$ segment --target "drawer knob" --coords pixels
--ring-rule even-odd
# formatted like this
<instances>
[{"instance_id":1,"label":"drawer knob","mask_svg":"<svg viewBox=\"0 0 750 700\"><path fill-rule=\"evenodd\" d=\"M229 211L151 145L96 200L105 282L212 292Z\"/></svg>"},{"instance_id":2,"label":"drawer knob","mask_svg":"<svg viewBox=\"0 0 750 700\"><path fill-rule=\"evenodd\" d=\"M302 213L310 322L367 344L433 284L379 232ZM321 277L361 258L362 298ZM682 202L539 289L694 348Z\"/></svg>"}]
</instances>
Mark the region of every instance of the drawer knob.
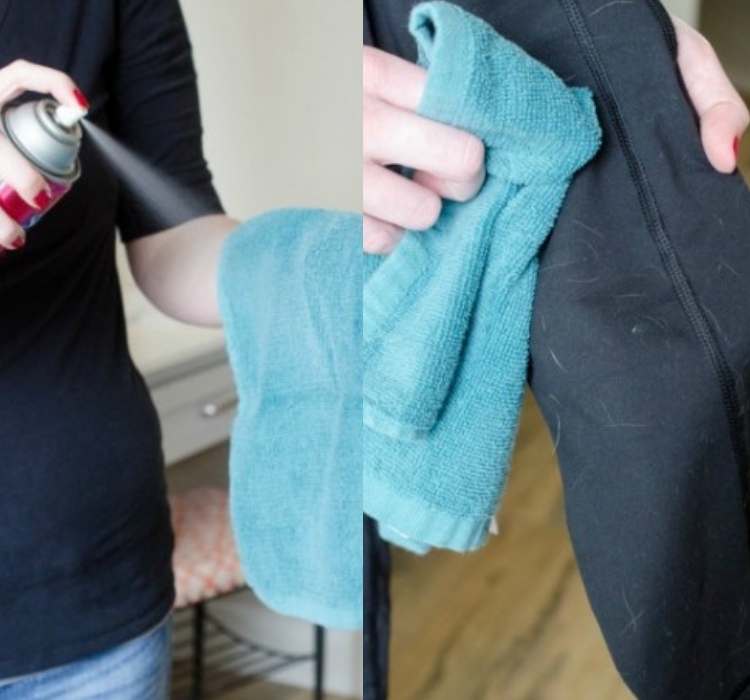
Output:
<instances>
[{"instance_id":1,"label":"drawer knob","mask_svg":"<svg viewBox=\"0 0 750 700\"><path fill-rule=\"evenodd\" d=\"M238 403L238 399L236 395L232 395L222 399L218 399L207 402L201 407L201 415L205 418L215 418L234 409Z\"/></svg>"}]
</instances>

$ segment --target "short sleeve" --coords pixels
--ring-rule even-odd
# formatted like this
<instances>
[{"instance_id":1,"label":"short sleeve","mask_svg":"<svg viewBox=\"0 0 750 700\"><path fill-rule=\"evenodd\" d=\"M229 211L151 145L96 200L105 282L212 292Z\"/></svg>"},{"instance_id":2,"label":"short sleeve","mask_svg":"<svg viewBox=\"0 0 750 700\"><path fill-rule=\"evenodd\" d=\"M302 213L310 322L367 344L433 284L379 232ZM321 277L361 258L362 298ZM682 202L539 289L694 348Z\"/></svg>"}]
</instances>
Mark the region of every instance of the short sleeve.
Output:
<instances>
[{"instance_id":1,"label":"short sleeve","mask_svg":"<svg viewBox=\"0 0 750 700\"><path fill-rule=\"evenodd\" d=\"M188 33L178 0L117 0L117 44L113 60L109 119L113 135L151 165L159 175L132 168L121 178L122 186L118 203L117 222L122 240L126 242L163 230L199 216L223 212L202 147L202 125L198 97L197 80ZM173 181L177 188L165 188L163 182Z\"/></svg>"}]
</instances>

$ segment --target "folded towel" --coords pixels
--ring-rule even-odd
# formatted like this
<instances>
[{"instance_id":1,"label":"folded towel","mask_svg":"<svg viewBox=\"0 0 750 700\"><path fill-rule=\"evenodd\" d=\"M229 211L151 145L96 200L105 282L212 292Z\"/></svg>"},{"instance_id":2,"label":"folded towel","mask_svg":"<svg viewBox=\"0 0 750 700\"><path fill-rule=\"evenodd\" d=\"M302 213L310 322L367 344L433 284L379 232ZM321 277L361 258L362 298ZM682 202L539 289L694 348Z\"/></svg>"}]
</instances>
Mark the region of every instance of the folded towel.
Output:
<instances>
[{"instance_id":1,"label":"folded towel","mask_svg":"<svg viewBox=\"0 0 750 700\"><path fill-rule=\"evenodd\" d=\"M517 427L527 367L529 329L537 271L537 251L552 228L572 176L596 154L602 137L590 91L568 87L550 70L497 33L486 22L447 2L428 2L413 8L409 28L418 43L419 63L429 69L420 111L421 115L471 131L485 143L487 179L479 194L467 204L445 202L438 222L429 231L408 233L390 256L366 256L363 304L364 326L363 439L364 511L377 520L383 537L419 553L434 545L466 552L483 544L502 494Z\"/></svg>"},{"instance_id":2,"label":"folded towel","mask_svg":"<svg viewBox=\"0 0 750 700\"><path fill-rule=\"evenodd\" d=\"M219 294L229 356L239 396L239 409L232 428L230 459L230 490L232 523L242 566L248 582L264 603L279 612L334 628L360 628L362 623L362 498L361 487L362 406L361 385L362 292L361 215L310 210L278 210L253 218L228 238L221 255Z\"/></svg>"}]
</instances>

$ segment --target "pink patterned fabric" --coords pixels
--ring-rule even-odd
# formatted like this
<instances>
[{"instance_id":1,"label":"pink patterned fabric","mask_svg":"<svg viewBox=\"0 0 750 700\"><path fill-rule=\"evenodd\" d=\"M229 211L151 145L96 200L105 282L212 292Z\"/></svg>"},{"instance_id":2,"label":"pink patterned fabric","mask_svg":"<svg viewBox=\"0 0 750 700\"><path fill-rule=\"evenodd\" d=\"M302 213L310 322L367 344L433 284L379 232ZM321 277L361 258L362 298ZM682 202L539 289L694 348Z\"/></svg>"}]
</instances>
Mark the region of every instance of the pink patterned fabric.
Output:
<instances>
[{"instance_id":1,"label":"pink patterned fabric","mask_svg":"<svg viewBox=\"0 0 750 700\"><path fill-rule=\"evenodd\" d=\"M175 607L180 608L195 604L235 590L246 584L239 563L230 526L227 492L221 489L200 487L181 494L170 496L170 503L176 542L173 557L173 567L175 575L176 595Z\"/></svg>"}]
</instances>

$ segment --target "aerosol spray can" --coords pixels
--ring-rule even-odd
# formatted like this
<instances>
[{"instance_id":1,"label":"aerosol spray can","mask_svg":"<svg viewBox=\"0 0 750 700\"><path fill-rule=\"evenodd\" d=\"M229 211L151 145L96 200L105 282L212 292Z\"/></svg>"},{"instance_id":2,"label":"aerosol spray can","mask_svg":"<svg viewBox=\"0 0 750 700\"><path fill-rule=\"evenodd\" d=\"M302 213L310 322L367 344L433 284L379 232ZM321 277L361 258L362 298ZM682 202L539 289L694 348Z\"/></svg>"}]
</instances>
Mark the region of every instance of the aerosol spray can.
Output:
<instances>
[{"instance_id":1,"label":"aerosol spray can","mask_svg":"<svg viewBox=\"0 0 750 700\"><path fill-rule=\"evenodd\" d=\"M5 135L16 148L46 180L50 196L38 210L30 205L7 183L0 181L0 207L24 229L30 228L57 202L68 192L80 175L81 169L78 157L83 132L78 122L87 114L85 110L64 106L51 99L45 99L5 107L0 115L0 127Z\"/></svg>"}]
</instances>

